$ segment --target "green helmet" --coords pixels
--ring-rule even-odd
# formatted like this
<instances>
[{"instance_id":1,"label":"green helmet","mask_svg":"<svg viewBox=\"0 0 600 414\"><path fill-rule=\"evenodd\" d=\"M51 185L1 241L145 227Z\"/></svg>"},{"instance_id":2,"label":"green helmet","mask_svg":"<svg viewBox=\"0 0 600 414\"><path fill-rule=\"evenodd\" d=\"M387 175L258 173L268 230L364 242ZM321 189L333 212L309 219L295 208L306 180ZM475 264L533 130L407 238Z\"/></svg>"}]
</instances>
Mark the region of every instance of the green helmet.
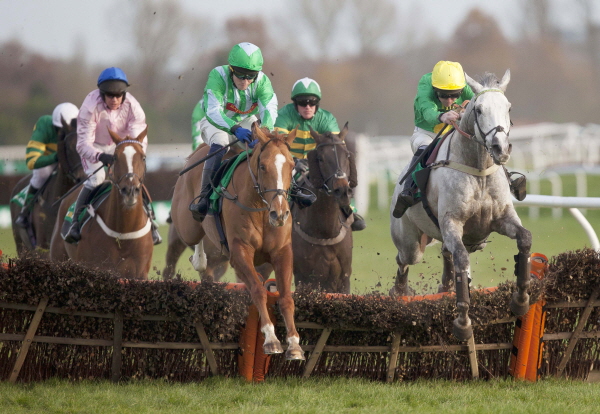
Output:
<instances>
[{"instance_id":1,"label":"green helmet","mask_svg":"<svg viewBox=\"0 0 600 414\"><path fill-rule=\"evenodd\" d=\"M320 87L318 83L312 79L306 77L295 82L292 89L291 98L292 99L299 95L312 95L316 96L320 101L321 97L321 91Z\"/></svg>"},{"instance_id":2,"label":"green helmet","mask_svg":"<svg viewBox=\"0 0 600 414\"><path fill-rule=\"evenodd\" d=\"M263 60L261 49L252 43L244 42L236 45L232 48L229 54L228 61L229 65L254 71L258 71L262 70Z\"/></svg>"}]
</instances>

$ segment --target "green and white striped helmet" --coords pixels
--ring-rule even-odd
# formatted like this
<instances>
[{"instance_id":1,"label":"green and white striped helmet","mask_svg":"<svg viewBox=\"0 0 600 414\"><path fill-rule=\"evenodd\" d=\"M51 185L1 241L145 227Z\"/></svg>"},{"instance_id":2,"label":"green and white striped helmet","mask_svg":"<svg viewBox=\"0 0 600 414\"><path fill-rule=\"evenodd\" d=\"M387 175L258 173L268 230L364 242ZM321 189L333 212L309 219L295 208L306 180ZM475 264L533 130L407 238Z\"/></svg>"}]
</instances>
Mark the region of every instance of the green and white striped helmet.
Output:
<instances>
[{"instance_id":1,"label":"green and white striped helmet","mask_svg":"<svg viewBox=\"0 0 600 414\"><path fill-rule=\"evenodd\" d=\"M228 61L229 65L232 66L242 68L253 71L258 71L262 70L263 58L260 48L251 43L244 42L236 45L232 48L229 54Z\"/></svg>"},{"instance_id":2,"label":"green and white striped helmet","mask_svg":"<svg viewBox=\"0 0 600 414\"><path fill-rule=\"evenodd\" d=\"M314 80L306 77L295 82L292 89L291 98L292 99L299 95L312 95L316 96L320 101L321 97L321 90L319 84Z\"/></svg>"}]
</instances>

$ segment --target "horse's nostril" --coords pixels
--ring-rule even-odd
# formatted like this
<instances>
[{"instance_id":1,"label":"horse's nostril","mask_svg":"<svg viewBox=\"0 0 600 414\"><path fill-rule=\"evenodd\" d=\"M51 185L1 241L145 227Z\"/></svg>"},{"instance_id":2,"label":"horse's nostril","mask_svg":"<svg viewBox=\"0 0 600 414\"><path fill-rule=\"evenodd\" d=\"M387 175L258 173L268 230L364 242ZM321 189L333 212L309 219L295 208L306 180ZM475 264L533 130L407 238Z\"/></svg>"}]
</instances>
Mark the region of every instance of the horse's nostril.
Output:
<instances>
[{"instance_id":1,"label":"horse's nostril","mask_svg":"<svg viewBox=\"0 0 600 414\"><path fill-rule=\"evenodd\" d=\"M278 216L276 212L274 211L270 211L269 213L270 219L274 221L277 220Z\"/></svg>"}]
</instances>

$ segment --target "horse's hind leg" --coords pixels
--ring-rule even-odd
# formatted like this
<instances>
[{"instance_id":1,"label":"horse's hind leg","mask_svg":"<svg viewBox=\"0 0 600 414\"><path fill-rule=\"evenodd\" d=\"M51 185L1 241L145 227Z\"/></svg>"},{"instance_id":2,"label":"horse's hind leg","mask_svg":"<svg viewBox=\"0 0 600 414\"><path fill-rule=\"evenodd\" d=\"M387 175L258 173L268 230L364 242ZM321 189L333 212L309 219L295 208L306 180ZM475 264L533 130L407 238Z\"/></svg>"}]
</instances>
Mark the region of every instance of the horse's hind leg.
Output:
<instances>
[{"instance_id":1,"label":"horse's hind leg","mask_svg":"<svg viewBox=\"0 0 600 414\"><path fill-rule=\"evenodd\" d=\"M395 295L400 296L407 296L412 294L408 286L408 282L409 266L403 263L400 258L400 254L396 254L396 260L398 267L394 286L390 290L390 297Z\"/></svg>"},{"instance_id":2,"label":"horse's hind leg","mask_svg":"<svg viewBox=\"0 0 600 414\"><path fill-rule=\"evenodd\" d=\"M163 270L163 280L170 280L174 275L177 263L184 250L187 248L186 244L182 241L176 231L175 226L171 225L170 224L168 234L168 243L166 257L166 264Z\"/></svg>"}]
</instances>

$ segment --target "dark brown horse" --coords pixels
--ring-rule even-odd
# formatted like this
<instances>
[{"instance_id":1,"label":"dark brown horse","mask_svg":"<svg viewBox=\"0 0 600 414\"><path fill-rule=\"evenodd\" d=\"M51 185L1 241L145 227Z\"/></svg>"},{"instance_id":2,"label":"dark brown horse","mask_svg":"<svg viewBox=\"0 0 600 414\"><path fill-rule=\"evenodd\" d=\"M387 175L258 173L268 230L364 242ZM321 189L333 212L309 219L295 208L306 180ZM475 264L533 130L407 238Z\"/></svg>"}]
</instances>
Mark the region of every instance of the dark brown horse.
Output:
<instances>
[{"instance_id":1,"label":"dark brown horse","mask_svg":"<svg viewBox=\"0 0 600 414\"><path fill-rule=\"evenodd\" d=\"M85 173L82 166L80 157L76 150L77 136L76 132L77 126L77 120L73 119L69 125L62 120L63 126L58 130L57 150L58 160L56 172L50 176L47 182L42 188L31 210L30 217L30 229L26 230L13 224L20 213L21 207L12 202L10 207L13 233L18 255L20 256L29 251L34 251L43 257L47 257L53 230L56 221L59 205L54 203L77 183L85 178ZM21 179L12 190L11 198L20 192L30 182L31 174Z\"/></svg>"},{"instance_id":2,"label":"dark brown horse","mask_svg":"<svg viewBox=\"0 0 600 414\"><path fill-rule=\"evenodd\" d=\"M351 227L353 216L344 214L341 207L348 211L352 194L351 187L356 187L356 173L352 159L353 155L346 147L344 140L348 130L347 123L339 135L330 133L320 134L311 129L311 135L317 144L316 148L308 153L309 169L309 178L317 198L316 202L309 207L301 209L294 205L294 220L292 238L294 257L294 269L295 283L319 287L329 292L350 293L350 278L352 270L352 251L353 243Z\"/></svg>"},{"instance_id":3,"label":"dark brown horse","mask_svg":"<svg viewBox=\"0 0 600 414\"><path fill-rule=\"evenodd\" d=\"M110 130L110 134L116 146L114 154L115 158L108 175L113 184L108 198L94 210L90 208L93 218L81 227L81 240L76 244L65 243L60 234L67 211L76 199L77 191L72 194L61 203L57 222L53 233L50 253L52 260L63 261L69 259L105 269L115 270L124 278L146 280L150 268L153 250L153 242L151 232L151 222L143 206L142 193L142 186L146 170L145 159L142 142L147 132L147 128L135 139L127 136L124 140Z\"/></svg>"},{"instance_id":4,"label":"dark brown horse","mask_svg":"<svg viewBox=\"0 0 600 414\"><path fill-rule=\"evenodd\" d=\"M266 354L282 353L283 349L275 334L274 326L269 317L266 303L267 293L261 277L255 270L255 266L267 262L273 266L279 295L278 303L287 329L287 344L286 358L292 360L304 359L294 321L294 304L291 289L293 259L292 258L290 209L287 200L293 166L289 145L295 138L295 130L286 137L253 126L253 137L259 141L249 159L240 163L227 187L228 199L224 200L220 219L223 226L229 250L230 262L238 278L246 284L253 302L259 310L261 330L265 336L263 348ZM187 207L200 187L202 168L197 168L178 178L175 187L171 211L173 224L182 241L189 246L197 246L206 234L217 246L220 242L214 215L208 215L202 223L196 222ZM204 148L193 153L186 164L190 165L208 154L208 149Z\"/></svg>"}]
</instances>

